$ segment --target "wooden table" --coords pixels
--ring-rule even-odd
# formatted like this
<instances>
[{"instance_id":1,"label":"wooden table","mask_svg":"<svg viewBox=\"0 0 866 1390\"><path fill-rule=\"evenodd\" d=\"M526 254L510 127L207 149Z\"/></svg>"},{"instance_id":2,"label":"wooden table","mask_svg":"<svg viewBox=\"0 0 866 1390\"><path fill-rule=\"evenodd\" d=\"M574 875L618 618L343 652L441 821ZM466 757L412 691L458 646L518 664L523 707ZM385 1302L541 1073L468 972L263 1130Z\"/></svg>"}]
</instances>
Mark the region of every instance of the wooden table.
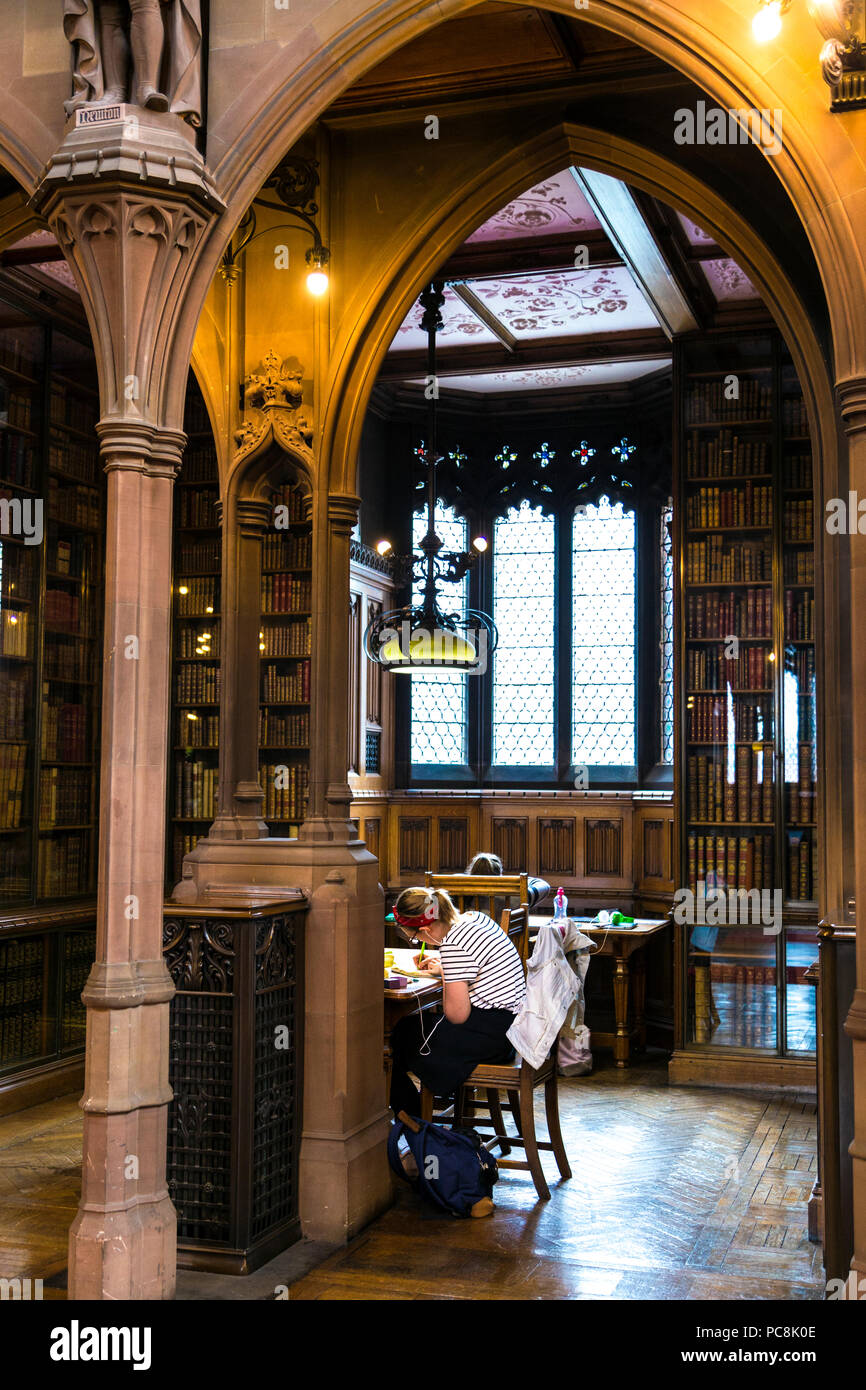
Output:
<instances>
[{"instance_id":1,"label":"wooden table","mask_svg":"<svg viewBox=\"0 0 866 1390\"><path fill-rule=\"evenodd\" d=\"M390 1043L391 1033L400 1019L410 1013L416 1012L419 1006L423 1014L434 1011L442 1003L442 987L441 980L438 976L429 979L419 980L409 979L407 988L399 990L384 988L384 1061L386 1081L386 1102L390 1094L391 1062L392 1055Z\"/></svg>"},{"instance_id":2,"label":"wooden table","mask_svg":"<svg viewBox=\"0 0 866 1390\"><path fill-rule=\"evenodd\" d=\"M645 960L644 949L651 938L666 927L670 919L635 919L635 926L594 926L578 918L572 918L579 930L597 944L593 954L614 957L613 989L615 1028L613 1033L592 1030L592 1046L612 1048L617 1068L629 1067L632 1039L642 1049L646 1043L645 1006ZM530 932L549 922L551 917L529 914ZM640 952L632 970L630 966L631 957ZM631 1024L629 1020L629 1003L634 1005Z\"/></svg>"}]
</instances>

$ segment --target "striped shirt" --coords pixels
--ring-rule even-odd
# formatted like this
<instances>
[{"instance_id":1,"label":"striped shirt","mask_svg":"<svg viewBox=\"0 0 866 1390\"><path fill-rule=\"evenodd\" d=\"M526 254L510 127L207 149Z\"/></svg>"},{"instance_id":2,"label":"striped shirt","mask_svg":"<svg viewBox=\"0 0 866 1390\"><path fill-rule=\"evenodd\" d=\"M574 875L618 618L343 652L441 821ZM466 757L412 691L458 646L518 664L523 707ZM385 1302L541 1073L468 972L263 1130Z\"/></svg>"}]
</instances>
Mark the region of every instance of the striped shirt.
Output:
<instances>
[{"instance_id":1,"label":"striped shirt","mask_svg":"<svg viewBox=\"0 0 866 1390\"><path fill-rule=\"evenodd\" d=\"M470 911L459 916L449 930L440 947L440 957L443 979L446 983L464 980L469 986L470 1003L478 1009L507 1009L517 1013L525 994L524 969L518 952L512 941L490 917L479 911Z\"/></svg>"}]
</instances>

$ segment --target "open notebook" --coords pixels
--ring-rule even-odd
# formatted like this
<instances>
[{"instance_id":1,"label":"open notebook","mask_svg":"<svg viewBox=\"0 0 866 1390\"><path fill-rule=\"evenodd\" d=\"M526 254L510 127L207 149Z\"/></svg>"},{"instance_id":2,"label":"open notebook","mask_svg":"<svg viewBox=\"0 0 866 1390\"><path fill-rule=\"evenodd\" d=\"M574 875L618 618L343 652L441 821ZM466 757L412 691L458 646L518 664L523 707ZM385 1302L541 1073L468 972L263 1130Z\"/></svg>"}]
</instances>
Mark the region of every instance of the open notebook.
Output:
<instances>
[{"instance_id":1,"label":"open notebook","mask_svg":"<svg viewBox=\"0 0 866 1390\"><path fill-rule=\"evenodd\" d=\"M393 952L394 956L394 964L393 969L395 973L399 973L411 978L419 978L424 979L431 978L428 972L418 970L414 963L414 958L421 948L408 947L406 948L395 948ZM425 951L425 959L428 954L438 955L438 952Z\"/></svg>"}]
</instances>

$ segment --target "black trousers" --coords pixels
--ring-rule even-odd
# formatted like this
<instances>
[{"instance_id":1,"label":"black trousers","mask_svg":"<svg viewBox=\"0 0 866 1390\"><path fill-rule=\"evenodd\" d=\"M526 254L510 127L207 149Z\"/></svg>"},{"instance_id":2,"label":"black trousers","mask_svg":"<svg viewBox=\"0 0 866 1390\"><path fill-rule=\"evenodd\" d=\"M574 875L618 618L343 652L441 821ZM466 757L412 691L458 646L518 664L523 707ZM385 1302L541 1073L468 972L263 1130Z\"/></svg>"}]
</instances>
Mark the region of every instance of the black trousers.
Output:
<instances>
[{"instance_id":1,"label":"black trousers","mask_svg":"<svg viewBox=\"0 0 866 1390\"><path fill-rule=\"evenodd\" d=\"M514 1048L505 1036L515 1017L509 1009L485 1010L472 1006L468 1020L461 1024L453 1023L443 1016L439 1019L431 1018L429 1011L422 1020L418 1013L404 1017L395 1027L391 1036L392 1070L390 1104L395 1113L401 1109L412 1115L418 1115L419 1093L407 1074L410 1070L436 1095L451 1095L480 1063L507 1064L513 1060Z\"/></svg>"}]
</instances>

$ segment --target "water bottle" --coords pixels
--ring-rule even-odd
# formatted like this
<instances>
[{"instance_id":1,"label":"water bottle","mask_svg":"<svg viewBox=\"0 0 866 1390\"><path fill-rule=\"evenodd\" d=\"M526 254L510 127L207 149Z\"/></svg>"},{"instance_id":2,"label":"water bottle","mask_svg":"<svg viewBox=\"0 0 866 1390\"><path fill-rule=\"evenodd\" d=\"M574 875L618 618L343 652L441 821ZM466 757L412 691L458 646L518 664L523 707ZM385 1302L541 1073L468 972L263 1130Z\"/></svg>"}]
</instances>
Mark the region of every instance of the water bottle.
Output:
<instances>
[{"instance_id":1,"label":"water bottle","mask_svg":"<svg viewBox=\"0 0 866 1390\"><path fill-rule=\"evenodd\" d=\"M561 886L556 891L554 903L554 907L553 922L557 924L562 934L565 934L567 922L567 911L568 901Z\"/></svg>"}]
</instances>

